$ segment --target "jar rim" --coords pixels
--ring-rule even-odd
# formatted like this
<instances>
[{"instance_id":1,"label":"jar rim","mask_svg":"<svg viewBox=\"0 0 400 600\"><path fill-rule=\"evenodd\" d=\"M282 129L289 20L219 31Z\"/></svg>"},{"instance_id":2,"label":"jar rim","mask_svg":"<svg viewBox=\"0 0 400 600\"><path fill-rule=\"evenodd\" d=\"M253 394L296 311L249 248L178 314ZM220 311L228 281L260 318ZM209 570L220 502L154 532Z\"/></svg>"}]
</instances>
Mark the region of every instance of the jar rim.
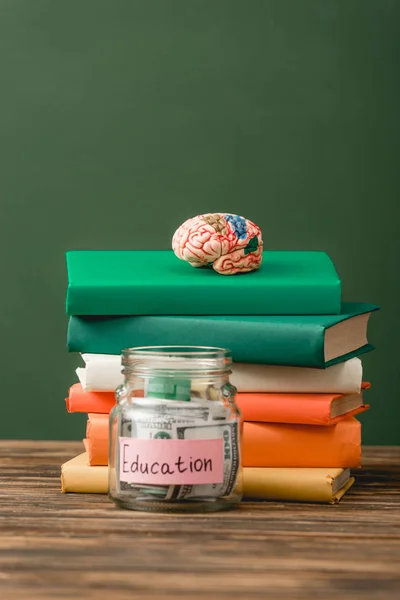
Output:
<instances>
[{"instance_id":1,"label":"jar rim","mask_svg":"<svg viewBox=\"0 0 400 600\"><path fill-rule=\"evenodd\" d=\"M224 348L208 346L160 346L143 346L126 348L122 350L122 355L127 357L134 356L147 356L151 355L159 357L167 356L185 357L187 358L191 356L194 358L232 358L232 354L230 350Z\"/></svg>"},{"instance_id":2,"label":"jar rim","mask_svg":"<svg viewBox=\"0 0 400 600\"><path fill-rule=\"evenodd\" d=\"M208 346L143 346L139 347L126 348L122 350L122 365L125 369L123 371L125 375L142 373L151 371L168 376L169 374L173 376L175 370L188 375L190 371L194 374L204 373L228 373L232 363L232 356L231 351L223 348Z\"/></svg>"}]
</instances>

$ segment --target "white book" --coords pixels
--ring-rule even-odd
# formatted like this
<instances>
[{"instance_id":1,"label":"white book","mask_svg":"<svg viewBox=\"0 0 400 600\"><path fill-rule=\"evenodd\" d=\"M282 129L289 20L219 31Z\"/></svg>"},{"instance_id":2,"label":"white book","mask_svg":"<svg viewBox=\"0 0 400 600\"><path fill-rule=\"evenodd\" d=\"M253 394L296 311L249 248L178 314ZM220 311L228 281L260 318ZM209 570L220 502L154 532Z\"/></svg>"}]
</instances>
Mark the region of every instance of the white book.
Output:
<instances>
[{"instance_id":1,"label":"white book","mask_svg":"<svg viewBox=\"0 0 400 600\"><path fill-rule=\"evenodd\" d=\"M353 358L347 361L322 369L241 363L233 363L230 381L240 392L272 392L313 393L360 393L362 382L362 361L358 358ZM86 367L77 369L77 375L85 391L113 391L125 381L122 372L121 359L120 355L90 354L81 354Z\"/></svg>"}]
</instances>

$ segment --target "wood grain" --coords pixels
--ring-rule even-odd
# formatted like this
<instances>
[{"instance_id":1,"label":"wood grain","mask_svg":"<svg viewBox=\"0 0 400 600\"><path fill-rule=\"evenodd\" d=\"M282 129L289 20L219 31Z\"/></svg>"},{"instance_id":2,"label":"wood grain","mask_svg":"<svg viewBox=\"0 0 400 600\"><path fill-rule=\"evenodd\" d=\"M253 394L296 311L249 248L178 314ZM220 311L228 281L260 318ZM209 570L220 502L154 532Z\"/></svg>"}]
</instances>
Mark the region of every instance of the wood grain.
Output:
<instances>
[{"instance_id":1,"label":"wood grain","mask_svg":"<svg viewBox=\"0 0 400 600\"><path fill-rule=\"evenodd\" d=\"M347 600L393 600L400 596L400 447L364 448L364 469L356 472L356 484L338 506L268 502L244 503L236 511L207 515L157 515L118 510L105 496L60 494L60 464L81 451L81 444L72 442L1 441L0 449L0 600L105 599L117 600L134 599L242 599L311 600L315 598Z\"/></svg>"}]
</instances>

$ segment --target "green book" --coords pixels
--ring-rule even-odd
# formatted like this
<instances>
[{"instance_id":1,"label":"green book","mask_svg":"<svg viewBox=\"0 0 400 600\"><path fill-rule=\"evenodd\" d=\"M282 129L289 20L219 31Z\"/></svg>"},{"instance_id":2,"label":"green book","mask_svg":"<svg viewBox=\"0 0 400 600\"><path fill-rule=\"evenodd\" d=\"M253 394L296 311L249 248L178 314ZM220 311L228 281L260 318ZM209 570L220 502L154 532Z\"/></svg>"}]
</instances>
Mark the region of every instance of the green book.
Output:
<instances>
[{"instance_id":1,"label":"green book","mask_svg":"<svg viewBox=\"0 0 400 600\"><path fill-rule=\"evenodd\" d=\"M262 266L255 272L230 276L221 275L209 268L195 268L176 257L172 251L159 250L139 251L71 251L67 252L68 287L66 304L67 314L72 315L251 315L336 314L340 313L341 291L341 282L328 255L324 252L264 251Z\"/></svg>"},{"instance_id":2,"label":"green book","mask_svg":"<svg viewBox=\"0 0 400 600\"><path fill-rule=\"evenodd\" d=\"M68 329L68 350L84 353L107 354L119 354L123 348L135 346L180 345L216 346L230 349L236 362L323 368L369 351L373 348L367 341L367 327L370 314L379 308L375 305L358 303L343 303L341 315L302 316L182 316L70 317Z\"/></svg>"}]
</instances>

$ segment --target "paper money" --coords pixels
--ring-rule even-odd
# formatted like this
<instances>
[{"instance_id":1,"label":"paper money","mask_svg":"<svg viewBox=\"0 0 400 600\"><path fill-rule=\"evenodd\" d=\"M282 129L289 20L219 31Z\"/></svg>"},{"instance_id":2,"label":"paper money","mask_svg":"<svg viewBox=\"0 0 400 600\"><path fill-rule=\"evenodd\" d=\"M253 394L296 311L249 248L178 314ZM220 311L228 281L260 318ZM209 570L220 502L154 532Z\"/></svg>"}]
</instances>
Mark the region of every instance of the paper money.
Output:
<instances>
[{"instance_id":1,"label":"paper money","mask_svg":"<svg viewBox=\"0 0 400 600\"><path fill-rule=\"evenodd\" d=\"M156 398L135 399L134 405L125 411L121 419L119 436L124 437L134 437L138 439L176 439L176 425L207 423L212 412L206 402L191 402L189 406L180 401L164 400ZM140 490L142 495L155 495L159 499L169 499L174 490L175 486L153 486L120 482L121 490Z\"/></svg>"},{"instance_id":2,"label":"paper money","mask_svg":"<svg viewBox=\"0 0 400 600\"><path fill-rule=\"evenodd\" d=\"M120 437L134 437L138 439L224 439L224 478L222 483L218 484L155 486L121 483L121 490L133 490L140 491L142 499L153 496L158 500L178 500L188 498L214 498L229 495L234 487L239 467L239 456L238 423L228 421L231 414L231 409L218 402L212 402L195 399L188 404L178 401L149 398L135 399L135 403L122 417L120 423Z\"/></svg>"},{"instance_id":3,"label":"paper money","mask_svg":"<svg viewBox=\"0 0 400 600\"><path fill-rule=\"evenodd\" d=\"M191 380L174 377L150 377L145 380L145 387L144 389L145 397L149 397L172 400L178 400L182 402L189 402L191 398Z\"/></svg>"},{"instance_id":4,"label":"paper money","mask_svg":"<svg viewBox=\"0 0 400 600\"><path fill-rule=\"evenodd\" d=\"M224 445L224 475L223 482L216 484L206 484L196 485L176 486L172 493L169 491L170 497L174 499L197 498L210 498L228 496L232 491L235 485L239 469L240 460L239 447L239 426L238 422L228 422L224 423L216 423L211 425L195 426L191 425L177 426L176 431L177 439L223 439Z\"/></svg>"}]
</instances>

